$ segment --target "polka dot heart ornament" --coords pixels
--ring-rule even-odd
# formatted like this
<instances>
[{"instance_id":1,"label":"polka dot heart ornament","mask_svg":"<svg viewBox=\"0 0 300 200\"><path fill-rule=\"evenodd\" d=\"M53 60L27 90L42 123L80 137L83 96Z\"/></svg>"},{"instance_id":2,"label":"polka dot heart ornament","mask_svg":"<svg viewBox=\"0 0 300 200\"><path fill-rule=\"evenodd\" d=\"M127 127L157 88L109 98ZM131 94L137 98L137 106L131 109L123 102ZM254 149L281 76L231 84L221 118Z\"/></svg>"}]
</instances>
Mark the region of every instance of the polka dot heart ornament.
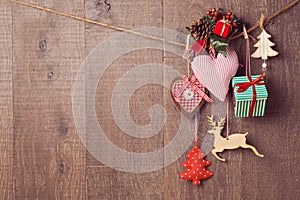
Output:
<instances>
[{"instance_id":1,"label":"polka dot heart ornament","mask_svg":"<svg viewBox=\"0 0 300 200\"><path fill-rule=\"evenodd\" d=\"M196 141L195 144L193 148L187 155L188 160L183 163L182 162L182 166L187 168L185 171L179 174L179 177L185 180L192 180L194 185L199 185L201 184L200 180L205 179L207 179L213 176L213 172L210 171L205 168L211 164L212 163L202 158L206 155L198 148Z\"/></svg>"}]
</instances>

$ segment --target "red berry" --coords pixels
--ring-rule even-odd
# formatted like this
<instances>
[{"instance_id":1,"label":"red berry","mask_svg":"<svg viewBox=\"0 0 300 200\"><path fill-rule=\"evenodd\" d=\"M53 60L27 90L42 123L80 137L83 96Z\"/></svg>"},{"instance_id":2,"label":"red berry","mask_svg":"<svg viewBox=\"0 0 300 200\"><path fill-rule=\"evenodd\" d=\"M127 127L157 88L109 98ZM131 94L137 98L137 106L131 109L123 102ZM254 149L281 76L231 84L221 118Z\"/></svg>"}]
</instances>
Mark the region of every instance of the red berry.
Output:
<instances>
[{"instance_id":1,"label":"red berry","mask_svg":"<svg viewBox=\"0 0 300 200\"><path fill-rule=\"evenodd\" d=\"M236 23L232 23L232 26L236 27L237 26Z\"/></svg>"},{"instance_id":2,"label":"red berry","mask_svg":"<svg viewBox=\"0 0 300 200\"><path fill-rule=\"evenodd\" d=\"M208 11L206 13L208 17L210 14L210 12Z\"/></svg>"},{"instance_id":3,"label":"red berry","mask_svg":"<svg viewBox=\"0 0 300 200\"><path fill-rule=\"evenodd\" d=\"M218 19L215 17L213 17L213 21L216 21Z\"/></svg>"}]
</instances>

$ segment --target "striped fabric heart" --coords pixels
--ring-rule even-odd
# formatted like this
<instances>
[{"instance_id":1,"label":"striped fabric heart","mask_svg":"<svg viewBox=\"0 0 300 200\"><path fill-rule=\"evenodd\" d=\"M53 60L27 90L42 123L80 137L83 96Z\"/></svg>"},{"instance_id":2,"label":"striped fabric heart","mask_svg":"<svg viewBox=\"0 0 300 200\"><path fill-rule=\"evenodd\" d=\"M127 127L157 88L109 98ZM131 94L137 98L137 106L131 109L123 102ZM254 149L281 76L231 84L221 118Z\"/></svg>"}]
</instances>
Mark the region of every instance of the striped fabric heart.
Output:
<instances>
[{"instance_id":1,"label":"striped fabric heart","mask_svg":"<svg viewBox=\"0 0 300 200\"><path fill-rule=\"evenodd\" d=\"M197 78L204 86L206 88L217 98L221 101L225 100L229 87L230 81L237 71L239 66L238 57L234 50L227 49L227 56L225 57L219 53L215 59L211 58L210 56L205 54L197 56L193 60L191 64L193 71Z\"/></svg>"}]
</instances>

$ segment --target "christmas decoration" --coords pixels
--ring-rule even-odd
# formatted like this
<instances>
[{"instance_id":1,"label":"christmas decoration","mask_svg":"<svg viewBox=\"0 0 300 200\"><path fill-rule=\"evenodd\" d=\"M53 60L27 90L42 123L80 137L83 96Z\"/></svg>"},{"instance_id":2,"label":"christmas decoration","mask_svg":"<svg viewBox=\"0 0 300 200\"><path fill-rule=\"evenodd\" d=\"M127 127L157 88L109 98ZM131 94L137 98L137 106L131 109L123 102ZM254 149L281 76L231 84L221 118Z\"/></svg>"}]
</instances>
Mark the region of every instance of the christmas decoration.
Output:
<instances>
[{"instance_id":1,"label":"christmas decoration","mask_svg":"<svg viewBox=\"0 0 300 200\"><path fill-rule=\"evenodd\" d=\"M253 58L260 58L264 60L264 61L268 59L268 57L278 56L278 52L273 50L271 47L275 45L275 44L268 39L271 38L271 35L267 33L263 26L264 16L265 15L261 15L260 23L261 33L257 38L258 38L258 42L253 46L257 48L255 52L250 56Z\"/></svg>"},{"instance_id":2,"label":"christmas decoration","mask_svg":"<svg viewBox=\"0 0 300 200\"><path fill-rule=\"evenodd\" d=\"M222 37L227 38L231 32L232 28L230 24L227 20L221 20L217 22L214 30L214 34L218 35Z\"/></svg>"},{"instance_id":3,"label":"christmas decoration","mask_svg":"<svg viewBox=\"0 0 300 200\"><path fill-rule=\"evenodd\" d=\"M194 39L197 40L204 40L209 36L210 32L210 23L207 21L202 19L198 19L198 20L193 21L190 27L186 27L191 34Z\"/></svg>"},{"instance_id":4,"label":"christmas decoration","mask_svg":"<svg viewBox=\"0 0 300 200\"><path fill-rule=\"evenodd\" d=\"M205 92L205 89L196 78L197 77L193 75L190 79L185 75L184 75L181 80L179 80L175 81L172 87L172 95L174 99L188 116L193 116L194 112L198 110L197 108L200 106L203 101L212 102L212 101L207 95Z\"/></svg>"},{"instance_id":5,"label":"christmas decoration","mask_svg":"<svg viewBox=\"0 0 300 200\"><path fill-rule=\"evenodd\" d=\"M278 52L273 50L271 47L275 45L275 44L268 39L271 38L271 35L266 32L264 28L262 28L262 32L257 38L260 40L253 46L256 47L257 47L257 49L251 56L251 57L256 58L262 58L263 60L267 60L269 56L270 57L277 56L278 54Z\"/></svg>"},{"instance_id":6,"label":"christmas decoration","mask_svg":"<svg viewBox=\"0 0 300 200\"><path fill-rule=\"evenodd\" d=\"M211 164L212 163L202 158L205 156L203 152L198 148L196 142L193 148L187 155L188 160L183 163L182 162L182 166L187 168L185 171L179 174L179 177L185 180L192 180L194 185L199 185L201 184L200 180L205 179L207 179L213 176L213 172L210 171L205 168Z\"/></svg>"},{"instance_id":7,"label":"christmas decoration","mask_svg":"<svg viewBox=\"0 0 300 200\"><path fill-rule=\"evenodd\" d=\"M234 77L232 81L232 87L234 88L234 92L235 108L234 107L236 117L244 117L261 116L265 115L266 102L268 97L268 93L264 81L265 75L259 75L251 76L250 56L250 52L249 37L247 33L246 27L244 25L244 38L246 42L246 76Z\"/></svg>"},{"instance_id":8,"label":"christmas decoration","mask_svg":"<svg viewBox=\"0 0 300 200\"><path fill-rule=\"evenodd\" d=\"M268 93L264 82L264 77L261 75L256 75L252 76L248 76L234 77L232 80L232 85L234 89L235 109L234 107L236 117L247 117L264 116L266 108L266 102L268 97Z\"/></svg>"},{"instance_id":9,"label":"christmas decoration","mask_svg":"<svg viewBox=\"0 0 300 200\"><path fill-rule=\"evenodd\" d=\"M224 101L226 97L228 91L231 78L235 75L237 70L239 66L238 57L234 50L227 49L227 57L224 57L222 54L218 54L216 59L212 59L209 55L200 55L194 58L191 64L193 72L197 78L203 85L206 88L217 98L222 101Z\"/></svg>"},{"instance_id":10,"label":"christmas decoration","mask_svg":"<svg viewBox=\"0 0 300 200\"><path fill-rule=\"evenodd\" d=\"M255 154L256 155L260 157L264 157L264 155L259 153L254 146L252 146L246 143L246 137L248 133L249 132L243 133L245 134L238 133L232 134L225 138L221 135L225 122L225 118L221 118L217 123L213 118L213 116L209 117L208 115L208 119L210 124L213 128L207 132L214 135L214 149L213 147L212 153L217 159L221 161L225 161L225 159L218 156L217 153L223 152L225 150L230 150L240 148L250 148Z\"/></svg>"},{"instance_id":11,"label":"christmas decoration","mask_svg":"<svg viewBox=\"0 0 300 200\"><path fill-rule=\"evenodd\" d=\"M234 35L239 26L239 22L237 17L231 13L225 15L218 9L213 8L207 11L206 16L193 22L187 29L197 42L193 45L192 50L200 52L204 49L212 56L202 55L194 59L194 70L197 77L201 82L205 82L205 86L220 99L224 99L227 93L229 80L235 69L237 59L227 60L221 57L231 57L228 47L229 40L233 40L240 37L243 33L248 40L247 31ZM245 100L243 95L251 97L247 105L243 104L235 108L244 107L249 107L249 115L255 116L257 112L264 112L265 103L260 103L260 94L262 89L264 94L267 98L267 93L264 85L265 73L263 75L251 76L250 69L250 60L247 53L246 77L234 77L233 84L236 103L238 102L239 94L242 98L241 103ZM212 117L208 117L213 129L207 131L215 136L214 148L212 152L217 159L224 161L226 160L220 157L216 154L226 149L249 148L258 156L263 157L254 147L246 143L246 137L248 133L240 134L240 133L229 135L229 133L225 139L221 134L225 121L224 117L217 124ZM132 34L182 47L184 44L135 30L128 29L82 17L73 15L52 9L29 3L16 0L8 0L10 1L25 6L81 21ZM193 180L193 184L199 185L201 179L205 179L211 177L213 173L205 169L211 163L203 159L204 155L195 143L195 147L186 156L190 159L182 165L188 169L179 175L182 179ZM271 48L275 44L270 41L271 35L266 32L263 26L264 20L262 15L259 25L255 25L248 30L251 31L259 27L263 32L258 36L259 42L254 46L258 48L252 55L253 58L261 58L265 61L262 65L264 72L267 66L265 62L269 58L279 54ZM195 90L196 81L192 79L184 78L183 83L177 89L182 91L176 91L176 96L177 100L183 98L190 102L198 93L194 90L205 94L203 85ZM265 20L265 24L270 23L273 18L286 11L297 4L300 0L295 0L286 6L276 11ZM186 58L190 58L191 50L186 51ZM229 67L228 72L225 68L219 67L223 65ZM255 111L258 104L263 104L258 109L259 111ZM242 110L248 112L246 109L240 109ZM232 66L227 65L231 62ZM247 50L249 45L247 43ZM214 69L207 69L211 67ZM197 140L195 135L195 142Z\"/></svg>"},{"instance_id":12,"label":"christmas decoration","mask_svg":"<svg viewBox=\"0 0 300 200\"><path fill-rule=\"evenodd\" d=\"M257 49L251 56L251 57L256 58L260 58L263 60L262 69L265 73L267 66L266 61L268 58L269 57L273 57L278 55L278 52L272 49L271 47L276 45L268 39L271 38L271 35L267 33L263 26L264 20L264 15L261 15L260 22L261 34L256 38L258 38L258 42L253 46L257 48Z\"/></svg>"},{"instance_id":13,"label":"christmas decoration","mask_svg":"<svg viewBox=\"0 0 300 200\"><path fill-rule=\"evenodd\" d=\"M191 26L186 27L189 32L193 38L197 41L198 45L204 46L204 48L198 48L201 49L205 49L209 52L210 47L214 48L217 53L222 53L226 58L226 48L228 47L229 39L225 39L238 28L239 22L237 17L230 12L226 15L222 14L221 9L212 8L206 12L206 16L204 16L200 19L196 20L192 22Z\"/></svg>"},{"instance_id":14,"label":"christmas decoration","mask_svg":"<svg viewBox=\"0 0 300 200\"><path fill-rule=\"evenodd\" d=\"M230 12L225 16L223 16L223 19L219 19L216 24L214 30L213 29L214 34L218 35L224 38L227 38L230 34L233 28L237 27L238 23L238 18Z\"/></svg>"}]
</instances>

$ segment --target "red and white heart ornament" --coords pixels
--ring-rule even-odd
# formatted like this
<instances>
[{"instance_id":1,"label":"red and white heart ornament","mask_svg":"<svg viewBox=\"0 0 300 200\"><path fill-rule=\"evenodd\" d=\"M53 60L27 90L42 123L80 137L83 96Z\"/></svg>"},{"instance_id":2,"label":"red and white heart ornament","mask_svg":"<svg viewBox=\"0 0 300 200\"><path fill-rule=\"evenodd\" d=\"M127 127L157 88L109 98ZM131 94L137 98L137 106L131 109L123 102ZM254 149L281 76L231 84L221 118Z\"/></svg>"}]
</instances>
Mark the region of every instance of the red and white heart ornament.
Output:
<instances>
[{"instance_id":1,"label":"red and white heart ornament","mask_svg":"<svg viewBox=\"0 0 300 200\"><path fill-rule=\"evenodd\" d=\"M184 113L193 116L197 111L199 107L204 101L211 102L212 102L212 99L205 93L205 89L203 85L198 81L195 75L194 74L191 78L187 78L189 77L185 75L179 80L176 80L172 85L171 89L174 100L182 109Z\"/></svg>"},{"instance_id":2,"label":"red and white heart ornament","mask_svg":"<svg viewBox=\"0 0 300 200\"><path fill-rule=\"evenodd\" d=\"M232 78L236 73L238 69L239 65L238 56L234 50L227 49L226 52L227 56L226 57L222 54L219 53L216 58L213 58L207 54L203 54L195 57L191 63L192 69L195 75L202 85L210 91L215 97L221 101L224 101L228 92L230 82Z\"/></svg>"}]
</instances>

